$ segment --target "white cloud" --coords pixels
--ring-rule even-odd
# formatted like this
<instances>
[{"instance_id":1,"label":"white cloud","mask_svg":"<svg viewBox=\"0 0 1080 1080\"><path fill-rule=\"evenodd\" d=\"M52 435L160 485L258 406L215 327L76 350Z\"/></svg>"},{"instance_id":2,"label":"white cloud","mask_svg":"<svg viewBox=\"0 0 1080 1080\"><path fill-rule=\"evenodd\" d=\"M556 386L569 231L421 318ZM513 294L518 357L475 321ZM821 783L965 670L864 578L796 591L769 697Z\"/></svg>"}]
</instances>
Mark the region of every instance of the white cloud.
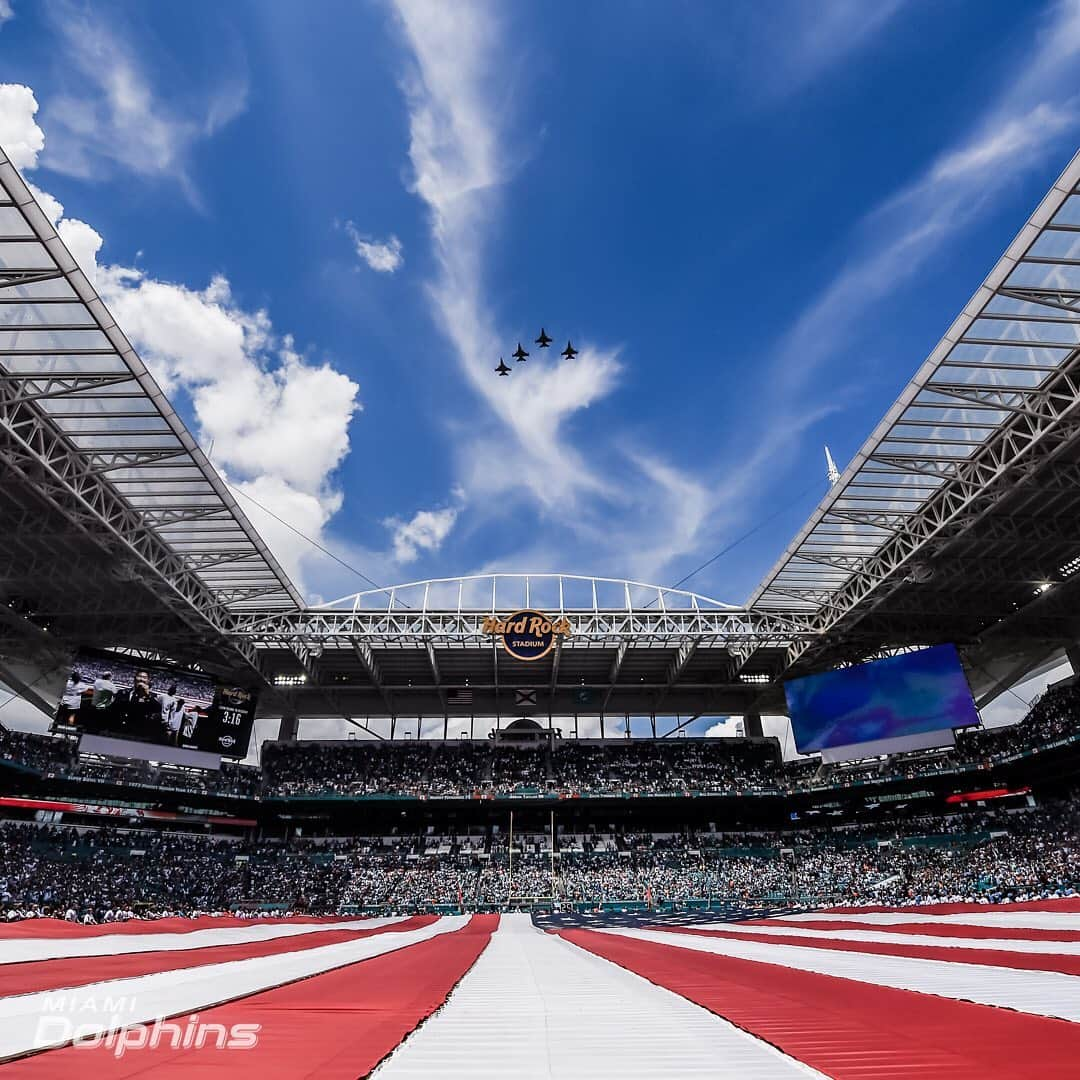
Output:
<instances>
[{"instance_id":1,"label":"white cloud","mask_svg":"<svg viewBox=\"0 0 1080 1080\"><path fill-rule=\"evenodd\" d=\"M38 188L31 183L27 182L28 188L54 227L58 227L63 216L64 210L63 205L52 195ZM82 266L82 261L78 260Z\"/></svg>"},{"instance_id":2,"label":"white cloud","mask_svg":"<svg viewBox=\"0 0 1080 1080\"><path fill-rule=\"evenodd\" d=\"M360 233L351 221L346 223L345 228L353 244L357 254L371 269L381 273L394 273L404 264L403 248L400 240L393 233L387 240L379 241Z\"/></svg>"},{"instance_id":3,"label":"white cloud","mask_svg":"<svg viewBox=\"0 0 1080 1080\"><path fill-rule=\"evenodd\" d=\"M737 736L740 732L740 727L743 718L736 716L728 716L719 720L706 729L703 736L713 738L727 738Z\"/></svg>"},{"instance_id":4,"label":"white cloud","mask_svg":"<svg viewBox=\"0 0 1080 1080\"><path fill-rule=\"evenodd\" d=\"M26 170L34 168L44 145L44 135L34 119L39 107L33 91L29 87L18 84L0 84L0 145L17 169Z\"/></svg>"},{"instance_id":5,"label":"white cloud","mask_svg":"<svg viewBox=\"0 0 1080 1080\"><path fill-rule=\"evenodd\" d=\"M216 133L246 108L247 80L233 72L207 92L201 89L206 79L187 85L188 93L171 92L166 99L156 95L139 48L123 37L114 24L107 27L91 10L56 0L49 8L55 28L58 55L57 82L64 88L46 100L43 116L50 141L44 164L57 171L87 179L100 179L110 176L117 166L143 176L163 177L177 180L195 203L198 199L188 173L189 151L198 141Z\"/></svg>"},{"instance_id":6,"label":"white cloud","mask_svg":"<svg viewBox=\"0 0 1080 1080\"><path fill-rule=\"evenodd\" d=\"M452 529L460 513L462 492L455 493L459 503L436 510L420 510L408 521L397 518L390 518L383 522L392 532L392 548L395 561L400 564L412 562L422 553L436 553Z\"/></svg>"},{"instance_id":7,"label":"white cloud","mask_svg":"<svg viewBox=\"0 0 1080 1080\"><path fill-rule=\"evenodd\" d=\"M0 26L14 18L15 12L12 4L12 0L0 0Z\"/></svg>"},{"instance_id":8,"label":"white cloud","mask_svg":"<svg viewBox=\"0 0 1080 1080\"><path fill-rule=\"evenodd\" d=\"M63 207L52 196L45 195L50 204L46 209L47 213L58 212L60 216L56 222L57 232L92 283L97 275L97 254L103 243L101 236L90 226L77 219L62 219Z\"/></svg>"}]
</instances>

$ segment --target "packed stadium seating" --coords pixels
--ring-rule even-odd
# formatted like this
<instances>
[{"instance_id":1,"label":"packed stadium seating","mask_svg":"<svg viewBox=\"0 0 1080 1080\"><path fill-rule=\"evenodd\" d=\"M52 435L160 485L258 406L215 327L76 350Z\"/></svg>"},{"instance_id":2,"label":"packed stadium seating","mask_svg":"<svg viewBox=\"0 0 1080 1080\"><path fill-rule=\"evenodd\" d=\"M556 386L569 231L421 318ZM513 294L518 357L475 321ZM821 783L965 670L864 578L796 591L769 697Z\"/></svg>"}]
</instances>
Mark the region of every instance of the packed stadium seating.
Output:
<instances>
[{"instance_id":1,"label":"packed stadium seating","mask_svg":"<svg viewBox=\"0 0 1080 1080\"><path fill-rule=\"evenodd\" d=\"M916 903L937 899L1002 899L1070 894L1080 886L1080 803L1074 794L1008 803L1008 809L893 815L871 824L858 813L836 822L823 799L850 789L871 793L886 785L956 775L972 786L988 768L1035 754L1039 761L1080 733L1080 690L1067 684L1048 691L1016 727L960 733L955 747L829 767L814 759L783 763L771 740L556 740L519 748L492 740L266 744L262 770L235 764L211 771L79 755L72 740L0 730L0 773L8 793L33 780L37 794L57 785L109 793L122 820L122 798L232 798L271 815L289 799L395 799L575 797L574 807L617 796L630 806L635 795L769 795L804 798L787 829L743 827L737 832L689 818L665 831L654 822L561 822L554 853L547 833L518 831L512 849L504 823L410 826L366 836L332 835L329 823L303 837L278 823L264 839L214 832L204 817L201 835L183 834L183 813L150 832L145 824L122 829L21 820L0 821L0 909L8 918L46 910L66 917L99 921L134 911L144 914L279 907L317 912L501 907L533 903L566 906L727 902Z\"/></svg>"},{"instance_id":2,"label":"packed stadium seating","mask_svg":"<svg viewBox=\"0 0 1080 1080\"><path fill-rule=\"evenodd\" d=\"M258 798L263 775L258 768L223 762L219 771L100 756L78 755L74 740L13 731L0 727L0 760L43 775L78 781L105 783L136 788L158 788L250 798Z\"/></svg>"},{"instance_id":3,"label":"packed stadium seating","mask_svg":"<svg viewBox=\"0 0 1080 1080\"><path fill-rule=\"evenodd\" d=\"M380 744L375 742L268 744L264 758L264 793L278 796L332 794L368 795L392 793L466 797L477 791L512 793L532 790L581 795L681 792L814 791L982 768L997 760L1038 749L1061 739L1080 736L1080 689L1068 684L1051 690L1038 699L1025 719L1013 727L959 732L955 746L946 750L908 754L838 766L822 766L819 759L781 763L775 743L734 740L561 740L548 747L521 749L467 741L457 743L425 742Z\"/></svg>"},{"instance_id":4,"label":"packed stadium seating","mask_svg":"<svg viewBox=\"0 0 1080 1080\"><path fill-rule=\"evenodd\" d=\"M0 759L29 770L70 779L248 797L422 795L429 798L469 796L476 792L507 793L549 792L591 795L678 792L814 791L974 769L1080 736L1080 688L1067 684L1044 693L1021 723L1007 728L961 731L953 748L857 762L847 766L823 766L818 758L781 763L774 743L732 740L562 740L550 747L508 748L482 741L360 741L264 745L263 770L228 764L214 771L78 756L67 740L0 729Z\"/></svg>"},{"instance_id":5,"label":"packed stadium seating","mask_svg":"<svg viewBox=\"0 0 1080 1080\"><path fill-rule=\"evenodd\" d=\"M506 835L375 837L253 842L109 828L96 830L9 822L0 826L0 910L10 916L46 911L70 918L110 919L125 911L155 914L276 906L315 912L361 909L406 912L433 908L502 906L539 898L562 905L781 900L803 903L918 903L934 901L1023 899L1075 894L1080 887L1080 809L1071 798L1029 810L914 818L897 827L850 826L840 829L753 833L599 833L558 836L554 859L547 838L530 834L515 838L512 855Z\"/></svg>"}]
</instances>

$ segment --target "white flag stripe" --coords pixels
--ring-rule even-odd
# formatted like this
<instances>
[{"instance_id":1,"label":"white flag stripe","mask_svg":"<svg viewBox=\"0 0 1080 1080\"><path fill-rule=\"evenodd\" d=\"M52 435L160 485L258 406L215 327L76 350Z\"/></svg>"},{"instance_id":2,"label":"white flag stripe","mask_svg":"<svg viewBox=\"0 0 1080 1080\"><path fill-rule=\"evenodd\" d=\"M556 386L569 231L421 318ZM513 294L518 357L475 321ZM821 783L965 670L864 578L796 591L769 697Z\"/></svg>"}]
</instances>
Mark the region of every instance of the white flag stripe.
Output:
<instances>
[{"instance_id":1,"label":"white flag stripe","mask_svg":"<svg viewBox=\"0 0 1080 1080\"><path fill-rule=\"evenodd\" d=\"M1013 952L1025 954L1080 955L1080 942L1015 939L952 937L923 934L865 930L822 930L799 927L748 925L742 923L724 924L693 924L687 929L717 931L734 935L759 935L889 944L928 946Z\"/></svg>"},{"instance_id":2,"label":"white flag stripe","mask_svg":"<svg viewBox=\"0 0 1080 1080\"><path fill-rule=\"evenodd\" d=\"M1022 970L985 965L832 950L724 938L700 937L688 934L598 927L595 932L628 937L700 952L784 966L788 968L989 1005L1004 1007L1024 1012L1074 1021L1080 1020L1080 978L1056 972Z\"/></svg>"},{"instance_id":3,"label":"white flag stripe","mask_svg":"<svg viewBox=\"0 0 1080 1080\"><path fill-rule=\"evenodd\" d=\"M57 1017L98 1032L148 1022L161 1017L183 1015L379 955L461 929L468 922L469 916L446 917L422 928L405 932L392 931L348 942L271 956L218 963L86 985L72 989L23 995L0 999L0 1060L65 1043Z\"/></svg>"},{"instance_id":4,"label":"white flag stripe","mask_svg":"<svg viewBox=\"0 0 1080 1080\"><path fill-rule=\"evenodd\" d=\"M504 915L486 950L452 994L445 1007L410 1036L373 1074L379 1080L530 1080L534 1078L617 1077L628 1080L669 1076L758 1080L822 1077L818 1072L684 998L532 926L529 915Z\"/></svg>"},{"instance_id":5,"label":"white flag stripe","mask_svg":"<svg viewBox=\"0 0 1080 1080\"><path fill-rule=\"evenodd\" d=\"M0 940L0 964L149 952L174 951L266 941L302 935L334 931L372 929L402 921L404 917L396 918L388 917L327 923L257 924L237 927L215 928L178 933L116 934L73 939L55 938L35 938Z\"/></svg>"},{"instance_id":6,"label":"white flag stripe","mask_svg":"<svg viewBox=\"0 0 1080 1080\"><path fill-rule=\"evenodd\" d=\"M803 922L830 921L850 921L878 925L905 923L917 923L947 925L962 925L1050 930L1080 930L1080 913L1044 911L1018 911L1000 910L954 914L929 914L917 911L869 912L854 909L843 912L816 912L775 916L778 920Z\"/></svg>"}]
</instances>

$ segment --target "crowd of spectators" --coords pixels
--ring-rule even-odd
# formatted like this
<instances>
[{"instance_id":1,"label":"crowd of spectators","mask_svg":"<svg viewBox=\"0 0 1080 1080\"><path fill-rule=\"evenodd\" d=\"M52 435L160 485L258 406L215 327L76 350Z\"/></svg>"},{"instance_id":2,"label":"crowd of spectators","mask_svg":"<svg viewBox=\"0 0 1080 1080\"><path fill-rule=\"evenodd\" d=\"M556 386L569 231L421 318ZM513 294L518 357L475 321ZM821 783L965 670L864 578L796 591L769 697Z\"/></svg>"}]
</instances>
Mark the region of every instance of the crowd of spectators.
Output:
<instances>
[{"instance_id":1,"label":"crowd of spectators","mask_svg":"<svg viewBox=\"0 0 1080 1080\"><path fill-rule=\"evenodd\" d=\"M42 735L14 731L0 725L0 758L29 770L44 774L61 774L70 769L75 759L73 741Z\"/></svg>"},{"instance_id":2,"label":"crowd of spectators","mask_svg":"<svg viewBox=\"0 0 1080 1080\"><path fill-rule=\"evenodd\" d=\"M774 743L766 742L738 742L698 739L692 740L559 741L553 746L502 746L492 742L448 742L432 741L266 744L263 762L266 794L275 796L412 794L467 797L474 794L545 793L600 796L629 793L712 792L783 789L783 772Z\"/></svg>"},{"instance_id":3,"label":"crowd of spectators","mask_svg":"<svg viewBox=\"0 0 1080 1080\"><path fill-rule=\"evenodd\" d=\"M295 744L265 744L263 754L264 792L272 797L306 794L351 796L364 795L422 794L433 781L447 791L458 793L470 787L469 766L474 756L469 752L444 774L436 774L434 769L451 764L448 755L441 755L436 763L432 742L419 741L351 741L347 742L311 742Z\"/></svg>"},{"instance_id":4,"label":"crowd of spectators","mask_svg":"<svg viewBox=\"0 0 1080 1080\"><path fill-rule=\"evenodd\" d=\"M262 785L262 772L256 767L223 761L220 769L210 770L132 759L113 758L99 755L78 755L74 739L14 731L0 726L0 758L21 768L49 777L137 788L162 788L199 794L251 798L259 797Z\"/></svg>"},{"instance_id":5,"label":"crowd of spectators","mask_svg":"<svg viewBox=\"0 0 1080 1080\"><path fill-rule=\"evenodd\" d=\"M915 904L936 901L1015 900L1077 894L1080 889L1080 804L1070 801L1019 810L910 819L901 826L860 826L765 833L616 833L558 837L554 853L546 836L516 836L511 850L507 836L490 831L470 836L378 837L260 842L131 830L91 829L10 822L0 825L0 916L8 918L47 913L82 921L107 921L128 916L277 908L321 914L361 910L403 913L434 908L647 904L699 901L817 904Z\"/></svg>"}]
</instances>

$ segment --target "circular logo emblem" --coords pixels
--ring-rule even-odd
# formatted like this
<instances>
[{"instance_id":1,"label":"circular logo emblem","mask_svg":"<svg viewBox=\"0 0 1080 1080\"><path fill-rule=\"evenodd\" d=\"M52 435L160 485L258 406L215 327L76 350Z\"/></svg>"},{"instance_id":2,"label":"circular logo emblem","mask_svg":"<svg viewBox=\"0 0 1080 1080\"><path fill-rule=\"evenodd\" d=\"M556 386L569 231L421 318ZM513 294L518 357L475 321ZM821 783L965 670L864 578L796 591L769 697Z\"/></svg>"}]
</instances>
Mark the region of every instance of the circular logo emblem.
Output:
<instances>
[{"instance_id":1,"label":"circular logo emblem","mask_svg":"<svg viewBox=\"0 0 1080 1080\"><path fill-rule=\"evenodd\" d=\"M569 625L566 619L552 620L540 612L533 610L520 610L502 619L491 618L485 621L484 632L495 634L502 637L505 650L514 658L523 661L536 661L547 655L553 647L557 636L569 634Z\"/></svg>"}]
</instances>

